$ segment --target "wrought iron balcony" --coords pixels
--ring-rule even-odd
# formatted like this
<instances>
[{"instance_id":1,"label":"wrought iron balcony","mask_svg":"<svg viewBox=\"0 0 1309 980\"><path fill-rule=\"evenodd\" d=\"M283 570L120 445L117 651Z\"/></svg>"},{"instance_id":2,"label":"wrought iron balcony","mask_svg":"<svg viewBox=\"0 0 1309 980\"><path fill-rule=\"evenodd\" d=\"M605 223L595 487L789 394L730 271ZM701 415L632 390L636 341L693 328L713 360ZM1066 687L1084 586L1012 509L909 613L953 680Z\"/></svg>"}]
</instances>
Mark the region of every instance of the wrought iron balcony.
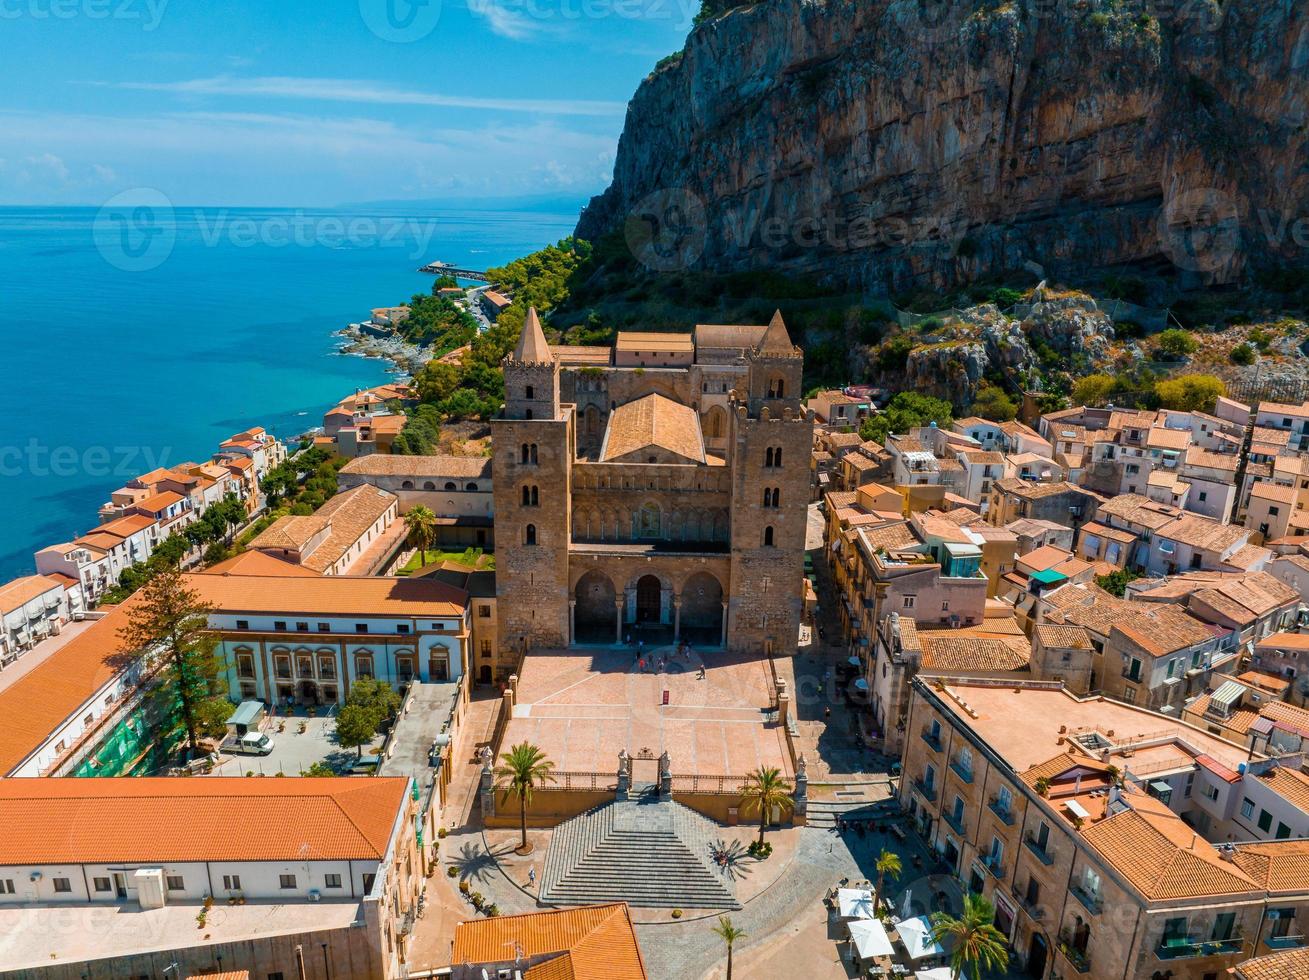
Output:
<instances>
[{"instance_id":1,"label":"wrought iron balcony","mask_svg":"<svg viewBox=\"0 0 1309 980\"><path fill-rule=\"evenodd\" d=\"M993 813L1005 824L1011 826L1014 824L1016 819L1011 807L1001 803L998 796L992 798L988 804Z\"/></svg>"},{"instance_id":2,"label":"wrought iron balcony","mask_svg":"<svg viewBox=\"0 0 1309 980\"><path fill-rule=\"evenodd\" d=\"M1031 852L1044 864L1048 866L1052 864L1054 860L1054 854L1048 842L1043 847L1030 832L1024 834L1024 843Z\"/></svg>"},{"instance_id":3,"label":"wrought iron balcony","mask_svg":"<svg viewBox=\"0 0 1309 980\"><path fill-rule=\"evenodd\" d=\"M1092 915L1099 915L1103 909L1103 898L1098 894L1090 892L1081 885L1075 883L1069 886L1069 891Z\"/></svg>"},{"instance_id":4,"label":"wrought iron balcony","mask_svg":"<svg viewBox=\"0 0 1309 980\"><path fill-rule=\"evenodd\" d=\"M939 734L934 734L929 726L924 726L921 732L921 736L924 741L938 753L942 751L943 747Z\"/></svg>"},{"instance_id":5,"label":"wrought iron balcony","mask_svg":"<svg viewBox=\"0 0 1309 980\"><path fill-rule=\"evenodd\" d=\"M1281 950L1296 949L1305 946L1305 936L1301 935L1285 935L1283 936L1269 936L1264 941L1265 945L1271 949L1276 950Z\"/></svg>"},{"instance_id":6,"label":"wrought iron balcony","mask_svg":"<svg viewBox=\"0 0 1309 980\"><path fill-rule=\"evenodd\" d=\"M1156 950L1156 956L1163 960L1219 955L1240 952L1244 944L1240 938L1232 938L1224 940L1197 940L1193 937L1185 936L1183 937L1164 937Z\"/></svg>"},{"instance_id":7,"label":"wrought iron balcony","mask_svg":"<svg viewBox=\"0 0 1309 980\"><path fill-rule=\"evenodd\" d=\"M973 773L971 768L966 768L960 765L957 759L950 762L950 767L961 780L966 783L972 783L973 779Z\"/></svg>"},{"instance_id":8,"label":"wrought iron balcony","mask_svg":"<svg viewBox=\"0 0 1309 980\"><path fill-rule=\"evenodd\" d=\"M935 802L936 798L936 788L927 784L921 779L915 779L913 782L914 789L922 796L929 801Z\"/></svg>"}]
</instances>

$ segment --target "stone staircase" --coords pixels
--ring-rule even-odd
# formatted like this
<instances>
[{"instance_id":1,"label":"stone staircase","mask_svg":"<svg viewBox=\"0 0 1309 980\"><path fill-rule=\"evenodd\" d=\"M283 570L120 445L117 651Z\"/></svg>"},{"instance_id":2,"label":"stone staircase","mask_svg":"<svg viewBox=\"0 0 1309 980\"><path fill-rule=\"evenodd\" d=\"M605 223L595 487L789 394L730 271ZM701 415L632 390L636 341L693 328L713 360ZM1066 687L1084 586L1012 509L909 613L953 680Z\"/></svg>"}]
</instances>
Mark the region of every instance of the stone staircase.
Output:
<instances>
[{"instance_id":1,"label":"stone staircase","mask_svg":"<svg viewBox=\"0 0 1309 980\"><path fill-rule=\"evenodd\" d=\"M899 814L899 808L895 801L887 799L870 800L852 795L852 798L834 801L824 801L810 800L807 805L806 826L824 829L835 829L838 816L848 821L865 820L884 820Z\"/></svg>"},{"instance_id":2,"label":"stone staircase","mask_svg":"<svg viewBox=\"0 0 1309 980\"><path fill-rule=\"evenodd\" d=\"M732 880L714 863L710 849L718 834L716 825L696 812L673 801L661 801L651 792L636 800L606 803L556 827L544 864L540 894L541 902L558 905L580 905L622 901L641 907L739 909Z\"/></svg>"}]
</instances>

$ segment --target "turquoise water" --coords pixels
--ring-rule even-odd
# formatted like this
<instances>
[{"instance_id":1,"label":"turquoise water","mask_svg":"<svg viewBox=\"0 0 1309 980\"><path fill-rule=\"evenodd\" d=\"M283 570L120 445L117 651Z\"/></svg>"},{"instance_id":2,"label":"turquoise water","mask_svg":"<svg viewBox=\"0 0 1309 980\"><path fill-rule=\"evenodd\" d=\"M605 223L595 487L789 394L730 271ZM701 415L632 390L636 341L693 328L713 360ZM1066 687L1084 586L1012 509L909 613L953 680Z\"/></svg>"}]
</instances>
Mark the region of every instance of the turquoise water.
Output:
<instances>
[{"instance_id":1,"label":"turquoise water","mask_svg":"<svg viewBox=\"0 0 1309 980\"><path fill-rule=\"evenodd\" d=\"M96 524L96 510L114 488L151 467L207 458L224 437L255 424L286 437L321 423L322 412L356 387L377 384L389 377L387 362L341 355L334 332L376 306L394 304L430 287L431 278L414 270L436 258L475 268L502 263L570 234L576 215L507 212L291 211L132 206L113 213L74 208L0 208L0 535L0 581L32 570L32 551L84 532Z\"/></svg>"}]
</instances>

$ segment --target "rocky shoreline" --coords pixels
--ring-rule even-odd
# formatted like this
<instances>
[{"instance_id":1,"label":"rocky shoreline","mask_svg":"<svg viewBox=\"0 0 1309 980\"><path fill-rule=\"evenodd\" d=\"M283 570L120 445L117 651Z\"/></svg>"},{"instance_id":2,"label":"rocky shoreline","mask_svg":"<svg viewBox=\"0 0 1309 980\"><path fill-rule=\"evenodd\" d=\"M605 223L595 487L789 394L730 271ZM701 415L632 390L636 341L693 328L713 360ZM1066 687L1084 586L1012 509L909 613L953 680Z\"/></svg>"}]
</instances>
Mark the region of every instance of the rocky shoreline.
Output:
<instances>
[{"instance_id":1,"label":"rocky shoreline","mask_svg":"<svg viewBox=\"0 0 1309 980\"><path fill-rule=\"evenodd\" d=\"M410 343L393 333L382 334L374 324L353 323L334 334L343 340L338 352L344 355L386 359L392 362L392 372L399 377L412 377L431 359L431 353L426 348Z\"/></svg>"}]
</instances>

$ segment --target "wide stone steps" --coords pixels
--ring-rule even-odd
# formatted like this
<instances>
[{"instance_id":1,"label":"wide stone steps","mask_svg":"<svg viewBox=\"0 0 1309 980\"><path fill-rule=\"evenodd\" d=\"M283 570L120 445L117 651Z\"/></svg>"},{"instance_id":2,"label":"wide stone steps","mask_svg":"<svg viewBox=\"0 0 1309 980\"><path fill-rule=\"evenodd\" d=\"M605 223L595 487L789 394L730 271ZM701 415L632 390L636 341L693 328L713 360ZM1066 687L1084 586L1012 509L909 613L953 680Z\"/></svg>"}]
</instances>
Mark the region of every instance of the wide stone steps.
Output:
<instances>
[{"instance_id":1,"label":"wide stone steps","mask_svg":"<svg viewBox=\"0 0 1309 980\"><path fill-rule=\"evenodd\" d=\"M718 833L715 824L676 802L649 798L605 804L557 826L544 865L540 900L554 904L590 904L622 900L642 907L739 908L731 881L712 860L711 846Z\"/></svg>"}]
</instances>

